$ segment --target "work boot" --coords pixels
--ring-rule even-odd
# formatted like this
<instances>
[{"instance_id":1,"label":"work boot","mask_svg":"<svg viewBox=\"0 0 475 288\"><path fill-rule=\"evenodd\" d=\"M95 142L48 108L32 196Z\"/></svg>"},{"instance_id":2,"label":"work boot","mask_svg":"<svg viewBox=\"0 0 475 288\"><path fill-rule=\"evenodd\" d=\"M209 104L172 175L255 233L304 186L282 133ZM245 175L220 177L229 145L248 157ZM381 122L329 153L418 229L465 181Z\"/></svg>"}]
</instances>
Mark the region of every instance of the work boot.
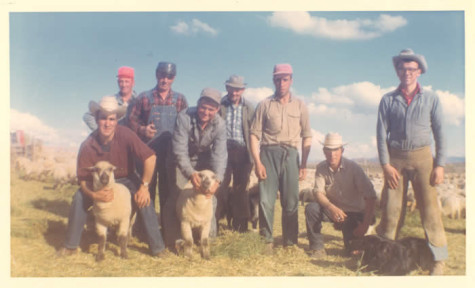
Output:
<instances>
[{"instance_id":1,"label":"work boot","mask_svg":"<svg viewBox=\"0 0 475 288\"><path fill-rule=\"evenodd\" d=\"M435 261L435 262L430 275L437 276L444 275L444 271L445 265L444 261Z\"/></svg>"},{"instance_id":2,"label":"work boot","mask_svg":"<svg viewBox=\"0 0 475 288\"><path fill-rule=\"evenodd\" d=\"M78 250L77 248L75 249L69 249L65 247L62 247L56 254L57 257L60 257L69 256L77 254Z\"/></svg>"},{"instance_id":3,"label":"work boot","mask_svg":"<svg viewBox=\"0 0 475 288\"><path fill-rule=\"evenodd\" d=\"M310 254L309 256L314 260L319 260L324 259L327 255L325 250L323 249L318 249L316 250L311 250L309 254Z\"/></svg>"}]
</instances>

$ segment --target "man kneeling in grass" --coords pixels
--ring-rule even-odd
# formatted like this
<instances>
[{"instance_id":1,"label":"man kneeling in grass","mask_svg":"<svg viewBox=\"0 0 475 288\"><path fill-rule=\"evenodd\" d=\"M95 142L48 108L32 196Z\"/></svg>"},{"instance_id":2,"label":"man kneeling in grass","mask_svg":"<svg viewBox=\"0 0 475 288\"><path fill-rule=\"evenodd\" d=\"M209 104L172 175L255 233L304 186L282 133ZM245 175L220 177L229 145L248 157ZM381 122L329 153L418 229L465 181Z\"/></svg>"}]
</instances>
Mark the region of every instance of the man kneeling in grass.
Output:
<instances>
[{"instance_id":1,"label":"man kneeling in grass","mask_svg":"<svg viewBox=\"0 0 475 288\"><path fill-rule=\"evenodd\" d=\"M316 168L315 183L314 191L316 202L309 203L306 207L305 212L307 231L310 249L310 256L315 259L320 259L326 256L324 248L323 236L321 232L323 221L329 222L333 222L336 229L342 230L345 250L345 255L351 255L351 251L349 242L356 237L363 237L367 230L374 220L374 210L376 197L376 193L371 182L359 165L353 161L342 157L344 151L342 137L336 133L328 133L323 144L323 150L326 160L318 164Z\"/></svg>"}]
</instances>

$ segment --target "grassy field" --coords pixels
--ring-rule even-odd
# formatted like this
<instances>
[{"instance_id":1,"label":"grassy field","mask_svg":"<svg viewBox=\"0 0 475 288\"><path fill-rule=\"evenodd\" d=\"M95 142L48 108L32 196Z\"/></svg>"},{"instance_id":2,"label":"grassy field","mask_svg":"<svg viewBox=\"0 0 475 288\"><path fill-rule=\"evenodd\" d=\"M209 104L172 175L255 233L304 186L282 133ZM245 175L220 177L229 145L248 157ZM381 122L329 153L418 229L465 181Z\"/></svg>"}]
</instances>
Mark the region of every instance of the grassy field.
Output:
<instances>
[{"instance_id":1,"label":"grassy field","mask_svg":"<svg viewBox=\"0 0 475 288\"><path fill-rule=\"evenodd\" d=\"M225 229L220 229L220 235L211 246L211 261L203 261L196 250L192 261L172 254L163 260L149 257L147 245L134 237L129 246L129 259L124 260L116 256L118 249L116 241L111 239L104 262L95 263L97 247L94 231L85 231L78 254L57 259L56 252L61 246L65 233L70 202L78 186L68 186L54 191L51 184L32 181L26 182L11 174L11 277L107 277L111 276L154 277L166 276L170 277L203 276L343 276L372 275L360 271L358 259L344 257L342 253L343 246L341 232L335 231L330 223L325 223L323 228L328 256L325 260L315 261L307 256L308 243L305 230L303 207L299 207L299 246L289 249L283 249L281 245L280 204L276 202L275 225L276 248L274 255L263 255L264 247L257 234L253 232L238 234ZM443 218L448 240L450 257L446 264L446 275L466 275L466 238L465 219L455 220ZM408 213L405 226L402 231L402 236L411 236L424 237L418 213ZM414 271L411 275L426 275L428 271ZM224 220L219 224L225 225Z\"/></svg>"}]
</instances>

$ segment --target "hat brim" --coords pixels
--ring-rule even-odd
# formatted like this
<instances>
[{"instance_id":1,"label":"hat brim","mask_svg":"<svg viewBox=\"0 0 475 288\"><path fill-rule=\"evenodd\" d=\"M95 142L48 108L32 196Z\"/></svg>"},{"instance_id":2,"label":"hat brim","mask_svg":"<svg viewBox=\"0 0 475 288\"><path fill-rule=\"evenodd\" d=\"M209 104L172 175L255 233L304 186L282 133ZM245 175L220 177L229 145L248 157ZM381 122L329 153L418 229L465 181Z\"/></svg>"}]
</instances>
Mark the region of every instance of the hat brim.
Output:
<instances>
[{"instance_id":1,"label":"hat brim","mask_svg":"<svg viewBox=\"0 0 475 288\"><path fill-rule=\"evenodd\" d=\"M123 105L112 111L107 111L101 108L99 104L98 103L94 101L90 101L88 107L89 105L89 109L92 115L96 116L97 111L101 110L107 114L116 114L117 119L119 119L123 117L126 113L127 109L127 107L123 106Z\"/></svg>"},{"instance_id":2,"label":"hat brim","mask_svg":"<svg viewBox=\"0 0 475 288\"><path fill-rule=\"evenodd\" d=\"M235 84L226 82L225 85L233 88L244 89L245 89L247 84L245 83L241 85L242 84Z\"/></svg>"},{"instance_id":3,"label":"hat brim","mask_svg":"<svg viewBox=\"0 0 475 288\"><path fill-rule=\"evenodd\" d=\"M427 70L427 64L424 58L423 58L419 55L399 55L393 57L393 64L396 70L397 70L397 65L398 65L400 61L405 60L414 61L418 63L422 74L426 72Z\"/></svg>"},{"instance_id":4,"label":"hat brim","mask_svg":"<svg viewBox=\"0 0 475 288\"><path fill-rule=\"evenodd\" d=\"M333 145L325 145L325 143L320 141L319 141L321 145L325 148L334 149L341 148L348 144L349 143L344 143Z\"/></svg>"}]
</instances>

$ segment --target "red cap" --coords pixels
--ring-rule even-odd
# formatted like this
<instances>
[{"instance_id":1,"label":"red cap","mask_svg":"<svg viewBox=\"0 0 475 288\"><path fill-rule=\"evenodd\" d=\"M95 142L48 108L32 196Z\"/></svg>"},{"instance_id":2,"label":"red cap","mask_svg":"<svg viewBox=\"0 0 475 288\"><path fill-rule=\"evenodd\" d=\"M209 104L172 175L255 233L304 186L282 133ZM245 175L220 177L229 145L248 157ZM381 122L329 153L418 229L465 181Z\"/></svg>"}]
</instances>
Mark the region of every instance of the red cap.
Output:
<instances>
[{"instance_id":1,"label":"red cap","mask_svg":"<svg viewBox=\"0 0 475 288\"><path fill-rule=\"evenodd\" d=\"M133 79L134 77L134 68L126 66L125 66L118 68L118 73L117 77L120 78L120 77L131 78Z\"/></svg>"},{"instance_id":2,"label":"red cap","mask_svg":"<svg viewBox=\"0 0 475 288\"><path fill-rule=\"evenodd\" d=\"M276 64L274 67L273 75L288 74L293 74L293 71L291 66L292 65L284 63L286 64Z\"/></svg>"}]
</instances>

